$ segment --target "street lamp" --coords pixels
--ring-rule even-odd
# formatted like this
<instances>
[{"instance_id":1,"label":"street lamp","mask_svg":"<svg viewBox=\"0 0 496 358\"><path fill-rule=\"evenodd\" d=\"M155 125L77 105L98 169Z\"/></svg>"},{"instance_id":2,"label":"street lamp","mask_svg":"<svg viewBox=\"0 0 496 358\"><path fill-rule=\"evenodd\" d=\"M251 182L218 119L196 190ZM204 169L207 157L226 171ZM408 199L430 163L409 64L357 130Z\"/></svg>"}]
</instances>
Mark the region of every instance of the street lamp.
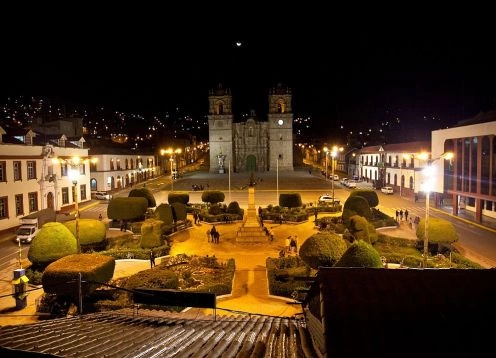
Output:
<instances>
[{"instance_id":1,"label":"street lamp","mask_svg":"<svg viewBox=\"0 0 496 358\"><path fill-rule=\"evenodd\" d=\"M341 152L343 151L343 147L341 147L333 146L331 153L332 160L331 165L331 174L332 178L331 182L332 188L332 199L334 203L334 176L335 158L337 157L338 151ZM326 158L327 160L327 156L326 154ZM327 172L326 175L327 177Z\"/></svg>"},{"instance_id":2,"label":"street lamp","mask_svg":"<svg viewBox=\"0 0 496 358\"><path fill-rule=\"evenodd\" d=\"M66 160L67 164L71 167L68 172L68 175L74 186L73 193L74 193L75 211L76 218L75 219L75 233L77 249L77 254L81 253L79 233L79 211L78 204L77 185L80 172L80 168L79 167L81 163L81 159L78 157L74 157L69 160Z\"/></svg>"},{"instance_id":3,"label":"street lamp","mask_svg":"<svg viewBox=\"0 0 496 358\"><path fill-rule=\"evenodd\" d=\"M174 177L173 168L174 159L176 154L180 154L181 153L181 149L174 149L170 148L166 150L162 149L161 152L162 155L167 154L169 154L170 158L169 159L170 163L171 175L171 191L174 191L173 186Z\"/></svg>"},{"instance_id":4,"label":"street lamp","mask_svg":"<svg viewBox=\"0 0 496 358\"><path fill-rule=\"evenodd\" d=\"M424 226L423 265L426 269L428 252L429 236L429 220L430 212L429 214L430 204L430 194L433 189L435 185L436 180L435 175L435 169L432 165L432 163L440 159L450 160L455 155L451 152L445 152L440 156L436 158L432 159L428 159L428 154L422 153L420 157L425 160L427 160L427 166L423 169L424 176L423 189L426 195L426 210Z\"/></svg>"},{"instance_id":5,"label":"street lamp","mask_svg":"<svg viewBox=\"0 0 496 358\"><path fill-rule=\"evenodd\" d=\"M324 147L323 150L325 154L325 179L327 182L328 176L328 157L329 149L326 147Z\"/></svg>"}]
</instances>

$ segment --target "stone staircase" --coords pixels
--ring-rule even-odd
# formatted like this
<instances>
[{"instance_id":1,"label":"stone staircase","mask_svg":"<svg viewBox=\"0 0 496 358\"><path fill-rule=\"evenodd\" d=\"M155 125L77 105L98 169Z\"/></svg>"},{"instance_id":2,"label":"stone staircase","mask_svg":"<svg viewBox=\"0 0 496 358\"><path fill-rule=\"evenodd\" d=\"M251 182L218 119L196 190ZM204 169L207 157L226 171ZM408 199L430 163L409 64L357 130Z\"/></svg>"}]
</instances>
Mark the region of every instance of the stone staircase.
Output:
<instances>
[{"instance_id":1,"label":"stone staircase","mask_svg":"<svg viewBox=\"0 0 496 358\"><path fill-rule=\"evenodd\" d=\"M268 237L263 229L260 224L258 215L255 207L254 192L254 188L249 186L248 191L248 207L243 224L237 233L236 242L241 243L267 243Z\"/></svg>"}]
</instances>

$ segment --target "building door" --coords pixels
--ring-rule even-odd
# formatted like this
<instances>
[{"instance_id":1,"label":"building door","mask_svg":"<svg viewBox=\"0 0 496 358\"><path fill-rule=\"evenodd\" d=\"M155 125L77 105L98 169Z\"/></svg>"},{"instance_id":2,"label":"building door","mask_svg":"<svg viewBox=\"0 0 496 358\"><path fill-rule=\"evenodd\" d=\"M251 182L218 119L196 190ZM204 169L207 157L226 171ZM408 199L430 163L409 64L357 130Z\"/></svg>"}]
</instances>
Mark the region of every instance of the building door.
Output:
<instances>
[{"instance_id":1,"label":"building door","mask_svg":"<svg viewBox=\"0 0 496 358\"><path fill-rule=\"evenodd\" d=\"M256 170L256 157L253 155L248 155L246 161L246 170L249 172L255 172Z\"/></svg>"},{"instance_id":2,"label":"building door","mask_svg":"<svg viewBox=\"0 0 496 358\"><path fill-rule=\"evenodd\" d=\"M48 192L47 197L47 208L54 209L54 199L53 194L52 192Z\"/></svg>"}]
</instances>

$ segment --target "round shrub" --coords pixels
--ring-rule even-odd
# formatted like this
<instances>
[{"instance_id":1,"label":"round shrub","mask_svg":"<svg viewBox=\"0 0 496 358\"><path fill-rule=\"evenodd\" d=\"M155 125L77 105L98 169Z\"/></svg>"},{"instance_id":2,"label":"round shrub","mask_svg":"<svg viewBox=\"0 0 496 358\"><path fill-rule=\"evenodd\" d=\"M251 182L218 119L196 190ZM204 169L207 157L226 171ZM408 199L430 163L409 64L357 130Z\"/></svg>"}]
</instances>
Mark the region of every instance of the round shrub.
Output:
<instances>
[{"instance_id":1,"label":"round shrub","mask_svg":"<svg viewBox=\"0 0 496 358\"><path fill-rule=\"evenodd\" d=\"M146 199L148 203L148 207L151 208L156 206L156 201L153 194L148 188L144 187L142 188L138 188L132 189L129 193L128 197L142 197Z\"/></svg>"},{"instance_id":2,"label":"round shrub","mask_svg":"<svg viewBox=\"0 0 496 358\"><path fill-rule=\"evenodd\" d=\"M55 261L65 256L77 253L77 245L75 236L71 232L64 224L57 222L50 222L44 224L38 233L32 241L29 248L28 254L28 258L33 264L46 265Z\"/></svg>"},{"instance_id":3,"label":"round shrub","mask_svg":"<svg viewBox=\"0 0 496 358\"><path fill-rule=\"evenodd\" d=\"M347 242L335 233L317 233L309 238L301 245L299 253L302 260L313 269L317 269L321 266L333 266L341 257L347 248Z\"/></svg>"},{"instance_id":4,"label":"round shrub","mask_svg":"<svg viewBox=\"0 0 496 358\"><path fill-rule=\"evenodd\" d=\"M383 268L383 264L381 260L378 252L368 243L362 240L354 242L346 251L341 257L338 262L333 266L338 267L362 267L379 268Z\"/></svg>"}]
</instances>

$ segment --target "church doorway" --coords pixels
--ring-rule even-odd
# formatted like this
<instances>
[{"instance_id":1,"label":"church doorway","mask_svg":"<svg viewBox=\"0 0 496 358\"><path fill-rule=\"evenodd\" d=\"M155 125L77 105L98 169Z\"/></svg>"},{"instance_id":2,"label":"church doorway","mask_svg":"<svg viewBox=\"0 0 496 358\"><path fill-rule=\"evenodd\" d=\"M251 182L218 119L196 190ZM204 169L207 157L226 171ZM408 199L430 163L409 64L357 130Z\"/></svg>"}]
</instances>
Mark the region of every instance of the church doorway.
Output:
<instances>
[{"instance_id":1,"label":"church doorway","mask_svg":"<svg viewBox=\"0 0 496 358\"><path fill-rule=\"evenodd\" d=\"M253 155L248 155L246 159L246 170L249 172L255 172L256 170L256 157Z\"/></svg>"},{"instance_id":2,"label":"church doorway","mask_svg":"<svg viewBox=\"0 0 496 358\"><path fill-rule=\"evenodd\" d=\"M54 209L54 199L53 194L52 192L48 192L47 197L47 208Z\"/></svg>"}]
</instances>

